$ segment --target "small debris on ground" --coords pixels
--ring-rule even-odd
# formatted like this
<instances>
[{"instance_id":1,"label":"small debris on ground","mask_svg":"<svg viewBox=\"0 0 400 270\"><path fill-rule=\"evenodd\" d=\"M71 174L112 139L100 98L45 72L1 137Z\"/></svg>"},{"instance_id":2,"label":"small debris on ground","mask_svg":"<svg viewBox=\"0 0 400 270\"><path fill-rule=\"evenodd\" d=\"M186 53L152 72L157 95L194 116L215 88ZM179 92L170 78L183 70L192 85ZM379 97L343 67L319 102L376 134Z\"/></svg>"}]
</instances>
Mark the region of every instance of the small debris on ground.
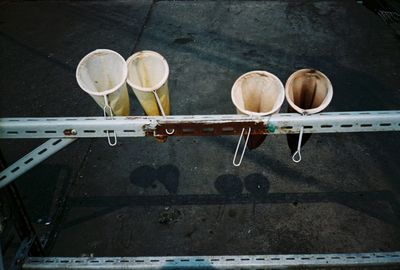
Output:
<instances>
[{"instance_id":1,"label":"small debris on ground","mask_svg":"<svg viewBox=\"0 0 400 270\"><path fill-rule=\"evenodd\" d=\"M181 213L179 210L175 209L170 209L165 208L166 210L160 213L160 215L158 221L161 225L162 224L166 225L178 222L180 215L181 217Z\"/></svg>"}]
</instances>

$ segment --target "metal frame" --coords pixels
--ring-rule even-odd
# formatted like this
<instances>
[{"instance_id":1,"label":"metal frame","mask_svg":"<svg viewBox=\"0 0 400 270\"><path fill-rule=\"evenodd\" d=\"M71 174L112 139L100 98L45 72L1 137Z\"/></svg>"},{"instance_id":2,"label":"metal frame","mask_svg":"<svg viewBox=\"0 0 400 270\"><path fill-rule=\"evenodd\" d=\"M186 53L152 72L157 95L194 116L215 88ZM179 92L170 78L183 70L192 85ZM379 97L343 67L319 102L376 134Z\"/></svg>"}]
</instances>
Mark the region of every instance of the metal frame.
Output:
<instances>
[{"instance_id":1,"label":"metal frame","mask_svg":"<svg viewBox=\"0 0 400 270\"><path fill-rule=\"evenodd\" d=\"M15 183L11 183L11 184L0 190L0 204L2 203L6 204L9 209L11 214L10 219L12 221L8 226L14 225L15 231L21 241L20 247L15 255L10 268L11 270L20 268L23 261L28 255L35 256L43 256L44 254L43 246L37 236L35 228L32 224ZM4 270L4 264L1 243L0 244L0 270ZM0 151L0 169L4 170L7 167L1 152Z\"/></svg>"},{"instance_id":2,"label":"metal frame","mask_svg":"<svg viewBox=\"0 0 400 270\"><path fill-rule=\"evenodd\" d=\"M256 117L241 115L204 115L182 116L152 117L116 117L112 119L106 119L102 117L52 118L0 118L0 139L35 138L84 138L107 137L107 132L115 132L117 137L172 136L205 136L228 135L240 135L243 128L252 128L252 134L278 134L299 133L304 126L304 133L331 133L356 132L400 131L400 111L362 111L360 112L336 112L302 116L298 114L291 113L260 117ZM166 133L165 129L176 129L172 134Z\"/></svg>"},{"instance_id":3,"label":"metal frame","mask_svg":"<svg viewBox=\"0 0 400 270\"><path fill-rule=\"evenodd\" d=\"M22 265L24 264L25 260L29 254L31 249L34 242L34 238L36 238L36 234L34 237L30 239L28 238L22 240L22 242L17 250L10 267L9 270L16 270L21 269Z\"/></svg>"},{"instance_id":4,"label":"metal frame","mask_svg":"<svg viewBox=\"0 0 400 270\"><path fill-rule=\"evenodd\" d=\"M49 140L0 173L0 188L4 187L31 168L79 138L90 138L109 137L111 133L117 137L207 136L230 135L240 135L244 129L251 128L251 134L287 134L298 133L302 130L306 133L332 133L365 132L400 131L400 111L365 111L361 112L342 112L322 113L314 115L280 114L263 117L255 117L240 115L208 115L153 117L116 117L112 119L106 119L101 117L55 118L0 118L0 139L35 138L49 138ZM238 256L156 257L115 257L111 258L39 257L27 258L22 267L26 269L189 269L264 269L303 268L307 267L318 268L344 267L349 268L382 266L386 268L394 266L400 267L400 251L386 253L324 254Z\"/></svg>"},{"instance_id":5,"label":"metal frame","mask_svg":"<svg viewBox=\"0 0 400 270\"><path fill-rule=\"evenodd\" d=\"M220 256L157 257L102 257L98 258L66 257L38 258L32 257L27 259L24 264L24 269L105 269L202 269L206 268L217 269L276 269L299 268L304 269L304 267L323 268L325 269L335 267L360 267L383 266L388 267L400 264L400 252L381 253L362 253L340 254L310 254L282 255Z\"/></svg>"},{"instance_id":6,"label":"metal frame","mask_svg":"<svg viewBox=\"0 0 400 270\"><path fill-rule=\"evenodd\" d=\"M23 157L10 166L0 172L0 189L4 187L10 183L24 173L54 154L76 140L73 138L69 138L67 139L51 139L47 141Z\"/></svg>"}]
</instances>

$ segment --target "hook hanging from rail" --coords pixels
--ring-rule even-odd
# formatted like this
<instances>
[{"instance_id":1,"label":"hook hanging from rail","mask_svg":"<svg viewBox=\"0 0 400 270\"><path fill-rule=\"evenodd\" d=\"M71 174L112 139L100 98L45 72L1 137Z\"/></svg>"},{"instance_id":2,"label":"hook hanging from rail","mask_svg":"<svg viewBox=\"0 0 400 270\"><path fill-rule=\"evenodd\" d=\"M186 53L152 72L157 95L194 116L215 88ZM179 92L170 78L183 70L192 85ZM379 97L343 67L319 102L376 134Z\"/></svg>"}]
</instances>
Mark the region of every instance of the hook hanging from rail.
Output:
<instances>
[{"instance_id":1,"label":"hook hanging from rail","mask_svg":"<svg viewBox=\"0 0 400 270\"><path fill-rule=\"evenodd\" d=\"M106 120L109 119L114 119L113 114L112 108L111 108L109 104L107 95L103 95L104 99L104 104L105 104L103 108L103 113ZM117 143L117 135L115 131L111 131L114 135L113 134L114 140L112 143L110 136L110 132L108 129L106 132L109 145L111 146L115 146ZM111 118L108 118L108 114L110 117ZM109 114L107 112L108 109Z\"/></svg>"},{"instance_id":2,"label":"hook hanging from rail","mask_svg":"<svg viewBox=\"0 0 400 270\"><path fill-rule=\"evenodd\" d=\"M295 163L299 163L301 160L301 146L303 134L304 128L304 126L302 126L300 132L298 142L297 151L293 154L292 159Z\"/></svg>"},{"instance_id":3,"label":"hook hanging from rail","mask_svg":"<svg viewBox=\"0 0 400 270\"><path fill-rule=\"evenodd\" d=\"M155 97L157 104L161 113L164 118L166 117L166 114L165 113L162 105L158 95L156 91L157 90L153 90L153 93ZM173 129L172 128L170 132L168 129L167 129L165 129L166 134L171 135L176 131Z\"/></svg>"},{"instance_id":4,"label":"hook hanging from rail","mask_svg":"<svg viewBox=\"0 0 400 270\"><path fill-rule=\"evenodd\" d=\"M240 166L243 159L244 155L247 145L251 133L251 129L249 126L247 136L243 149L240 159L238 163L236 161L237 155L240 145L242 138L244 134L245 128L243 128L237 145L234 156L233 161L232 160L233 165L237 167Z\"/></svg>"},{"instance_id":5,"label":"hook hanging from rail","mask_svg":"<svg viewBox=\"0 0 400 270\"><path fill-rule=\"evenodd\" d=\"M297 163L301 162L302 157L301 154L301 149L303 136L304 130L304 126L301 126L301 127L298 140L297 148L296 152L292 155L292 158L293 162ZM303 118L305 116L307 116L307 114L308 113L304 112L302 114Z\"/></svg>"}]
</instances>

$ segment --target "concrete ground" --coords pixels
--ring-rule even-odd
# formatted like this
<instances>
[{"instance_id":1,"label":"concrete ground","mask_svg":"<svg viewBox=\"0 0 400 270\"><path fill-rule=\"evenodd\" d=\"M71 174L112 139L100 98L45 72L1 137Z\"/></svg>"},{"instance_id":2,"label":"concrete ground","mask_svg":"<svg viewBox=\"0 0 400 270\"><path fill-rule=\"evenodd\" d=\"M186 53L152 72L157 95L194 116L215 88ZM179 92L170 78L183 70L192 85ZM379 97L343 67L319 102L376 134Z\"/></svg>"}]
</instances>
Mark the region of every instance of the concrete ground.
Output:
<instances>
[{"instance_id":1,"label":"concrete ground","mask_svg":"<svg viewBox=\"0 0 400 270\"><path fill-rule=\"evenodd\" d=\"M44 237L50 237L51 255L60 256L94 255L101 256L216 255L390 251L400 250L400 202L399 133L386 133L313 135L303 150L303 161L298 164L292 163L285 136L269 136L262 146L246 153L241 167L237 168L231 164L238 137L202 137L170 138L162 145L151 138L119 139L118 147L110 148L105 139L79 140L20 178L18 183L36 227ZM2 2L0 10L0 92L0 117L25 116L75 116L102 115L101 109L77 85L74 72L78 62L87 53L98 48L108 48L116 51L126 58L133 52L146 49L158 51L167 59L170 67L169 82L172 114L235 114L230 98L230 90L237 77L250 70L266 70L275 74L284 82L292 72L303 67L313 67L325 73L333 82L334 96L328 111L387 110L400 108L400 42L394 31L364 6L352 1L164 1L84 2ZM38 140L2 141L0 146L7 160L11 163L38 144ZM131 115L143 115L142 109L132 94Z\"/></svg>"}]
</instances>

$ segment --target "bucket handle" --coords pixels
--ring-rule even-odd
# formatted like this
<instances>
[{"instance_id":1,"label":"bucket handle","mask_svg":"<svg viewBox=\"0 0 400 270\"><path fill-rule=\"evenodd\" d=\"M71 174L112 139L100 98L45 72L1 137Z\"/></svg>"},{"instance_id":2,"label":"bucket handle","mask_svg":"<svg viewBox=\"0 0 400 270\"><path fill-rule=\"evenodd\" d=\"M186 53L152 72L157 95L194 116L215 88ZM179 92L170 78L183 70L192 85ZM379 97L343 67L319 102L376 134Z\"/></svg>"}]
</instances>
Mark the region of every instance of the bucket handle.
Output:
<instances>
[{"instance_id":1,"label":"bucket handle","mask_svg":"<svg viewBox=\"0 0 400 270\"><path fill-rule=\"evenodd\" d=\"M161 113L164 118L166 117L166 114L165 113L159 97L157 93L156 94L156 90L153 90L153 93L155 97L157 104ZM171 129L171 131L167 129L165 129L166 134L171 135L176 131L173 129Z\"/></svg>"},{"instance_id":2,"label":"bucket handle","mask_svg":"<svg viewBox=\"0 0 400 270\"><path fill-rule=\"evenodd\" d=\"M301 126L301 130L300 131L298 143L297 150L293 155L292 158L293 162L298 163L300 162L302 158L301 155L301 147L302 139L304 128L304 126Z\"/></svg>"},{"instance_id":3,"label":"bucket handle","mask_svg":"<svg viewBox=\"0 0 400 270\"><path fill-rule=\"evenodd\" d=\"M300 162L302 158L301 155L301 149L302 139L304 131L304 126L301 126L301 127L299 135L297 150L293 155L292 158L293 162L298 163ZM306 116L307 115L306 113L302 113L302 116Z\"/></svg>"},{"instance_id":4,"label":"bucket handle","mask_svg":"<svg viewBox=\"0 0 400 270\"><path fill-rule=\"evenodd\" d=\"M242 138L244 134L245 128L243 128L241 133L240 138L237 145L234 156L233 161L232 160L233 165L237 167L241 165L242 160L244 156L244 155L247 145L250 135L251 131L251 127L249 127L248 130L247 137L245 141L244 147L242 152L241 155L239 162L236 162L236 160L239 148Z\"/></svg>"},{"instance_id":5,"label":"bucket handle","mask_svg":"<svg viewBox=\"0 0 400 270\"><path fill-rule=\"evenodd\" d=\"M104 104L105 104L103 108L103 113L106 120L108 119L112 119L114 118L112 109L109 104L107 95L103 95L104 99ZM110 136L110 131L108 130L106 131L107 135L108 142L110 146L115 146L117 143L117 135L115 131L111 131L113 134L114 139L112 143ZM109 112L110 117L107 116L107 109Z\"/></svg>"},{"instance_id":6,"label":"bucket handle","mask_svg":"<svg viewBox=\"0 0 400 270\"><path fill-rule=\"evenodd\" d=\"M108 101L107 95L103 95L104 100L104 104L105 104L103 108L103 114L106 119L108 119L107 111L108 111L111 118L112 120L113 118L113 113L112 109L109 104Z\"/></svg>"}]
</instances>

